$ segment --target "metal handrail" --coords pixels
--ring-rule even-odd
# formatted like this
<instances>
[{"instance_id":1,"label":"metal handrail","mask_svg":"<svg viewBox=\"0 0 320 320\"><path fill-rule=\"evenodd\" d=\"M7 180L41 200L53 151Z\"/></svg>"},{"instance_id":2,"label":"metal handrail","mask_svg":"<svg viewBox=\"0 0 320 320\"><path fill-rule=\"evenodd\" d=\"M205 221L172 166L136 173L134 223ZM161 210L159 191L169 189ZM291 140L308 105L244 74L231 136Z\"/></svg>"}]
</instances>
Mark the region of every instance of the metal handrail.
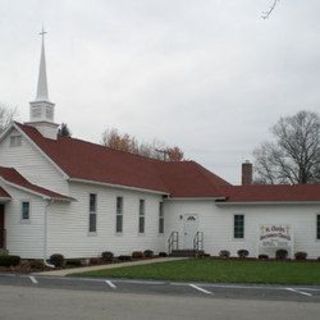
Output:
<instances>
[{"instance_id":1,"label":"metal handrail","mask_svg":"<svg viewBox=\"0 0 320 320\"><path fill-rule=\"evenodd\" d=\"M193 244L194 250L198 252L203 250L203 244L204 236L203 232L199 231L195 234L195 235L193 239Z\"/></svg>"},{"instance_id":2,"label":"metal handrail","mask_svg":"<svg viewBox=\"0 0 320 320\"><path fill-rule=\"evenodd\" d=\"M179 233L176 231L172 231L168 239L168 250L169 254L171 254L173 250L178 250L179 246Z\"/></svg>"}]
</instances>

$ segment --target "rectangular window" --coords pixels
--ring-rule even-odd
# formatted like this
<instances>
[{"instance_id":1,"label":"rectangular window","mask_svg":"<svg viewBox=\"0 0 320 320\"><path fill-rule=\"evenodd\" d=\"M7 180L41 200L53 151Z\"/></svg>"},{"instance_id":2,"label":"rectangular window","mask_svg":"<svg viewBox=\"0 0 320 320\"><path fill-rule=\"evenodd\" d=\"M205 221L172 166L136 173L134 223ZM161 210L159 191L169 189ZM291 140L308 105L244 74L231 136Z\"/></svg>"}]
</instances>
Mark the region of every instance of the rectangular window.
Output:
<instances>
[{"instance_id":1,"label":"rectangular window","mask_svg":"<svg viewBox=\"0 0 320 320\"><path fill-rule=\"evenodd\" d=\"M139 233L144 233L145 231L145 200L141 199L139 202Z\"/></svg>"},{"instance_id":2,"label":"rectangular window","mask_svg":"<svg viewBox=\"0 0 320 320\"><path fill-rule=\"evenodd\" d=\"M22 220L29 220L30 218L30 203L27 201L23 201L22 204Z\"/></svg>"},{"instance_id":3,"label":"rectangular window","mask_svg":"<svg viewBox=\"0 0 320 320\"><path fill-rule=\"evenodd\" d=\"M243 239L244 237L244 215L234 215L234 238L237 239Z\"/></svg>"},{"instance_id":4,"label":"rectangular window","mask_svg":"<svg viewBox=\"0 0 320 320\"><path fill-rule=\"evenodd\" d=\"M317 239L319 239L320 241L320 215L317 215Z\"/></svg>"},{"instance_id":5,"label":"rectangular window","mask_svg":"<svg viewBox=\"0 0 320 320\"><path fill-rule=\"evenodd\" d=\"M123 198L121 197L117 197L116 202L116 232L119 233L123 232Z\"/></svg>"},{"instance_id":6,"label":"rectangular window","mask_svg":"<svg viewBox=\"0 0 320 320\"><path fill-rule=\"evenodd\" d=\"M22 142L22 136L20 135L12 135L10 138L10 147L14 147L21 146Z\"/></svg>"},{"instance_id":7,"label":"rectangular window","mask_svg":"<svg viewBox=\"0 0 320 320\"><path fill-rule=\"evenodd\" d=\"M163 234L164 232L164 215L163 206L163 202L160 202L159 205L159 234Z\"/></svg>"},{"instance_id":8,"label":"rectangular window","mask_svg":"<svg viewBox=\"0 0 320 320\"><path fill-rule=\"evenodd\" d=\"M90 194L89 197L89 232L96 232L97 218L97 195L95 194Z\"/></svg>"}]
</instances>

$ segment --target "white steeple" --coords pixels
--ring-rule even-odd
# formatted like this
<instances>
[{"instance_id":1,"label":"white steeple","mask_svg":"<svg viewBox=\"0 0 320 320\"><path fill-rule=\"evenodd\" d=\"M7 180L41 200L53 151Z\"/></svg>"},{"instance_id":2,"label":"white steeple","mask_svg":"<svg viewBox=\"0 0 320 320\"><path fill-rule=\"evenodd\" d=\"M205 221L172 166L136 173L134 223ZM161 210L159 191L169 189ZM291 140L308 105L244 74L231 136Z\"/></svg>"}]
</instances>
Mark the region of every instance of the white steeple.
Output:
<instances>
[{"instance_id":1,"label":"white steeple","mask_svg":"<svg viewBox=\"0 0 320 320\"><path fill-rule=\"evenodd\" d=\"M38 81L37 93L36 97L36 101L48 101L48 89L47 82L46 67L45 50L44 39L44 35L48 32L45 32L43 27L42 26L42 30L39 34L41 35L42 39L41 55L40 60L39 74Z\"/></svg>"},{"instance_id":2,"label":"white steeple","mask_svg":"<svg viewBox=\"0 0 320 320\"><path fill-rule=\"evenodd\" d=\"M42 44L41 45L41 51L39 71L37 90L36 97L34 101L30 102L30 122L27 123L33 126L38 129L42 135L48 138L56 139L57 137L58 124L54 123L54 110L55 104L49 101L46 68L45 50L45 46L44 37L47 32L45 32L43 26L41 32L40 32Z\"/></svg>"}]
</instances>

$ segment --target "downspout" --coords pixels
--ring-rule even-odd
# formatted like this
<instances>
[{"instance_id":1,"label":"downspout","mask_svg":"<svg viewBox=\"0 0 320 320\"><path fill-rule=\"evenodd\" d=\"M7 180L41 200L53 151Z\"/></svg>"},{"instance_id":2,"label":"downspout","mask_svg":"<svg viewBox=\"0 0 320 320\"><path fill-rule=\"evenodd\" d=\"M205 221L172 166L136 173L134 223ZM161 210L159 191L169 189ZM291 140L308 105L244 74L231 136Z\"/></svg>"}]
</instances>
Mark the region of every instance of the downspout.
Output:
<instances>
[{"instance_id":1,"label":"downspout","mask_svg":"<svg viewBox=\"0 0 320 320\"><path fill-rule=\"evenodd\" d=\"M47 236L48 225L47 227L48 221L48 209L50 205L54 202L51 198L50 200L46 200L46 203L44 213L44 235L43 260L44 265L50 268L55 268L55 266L47 262L47 242L48 234Z\"/></svg>"}]
</instances>

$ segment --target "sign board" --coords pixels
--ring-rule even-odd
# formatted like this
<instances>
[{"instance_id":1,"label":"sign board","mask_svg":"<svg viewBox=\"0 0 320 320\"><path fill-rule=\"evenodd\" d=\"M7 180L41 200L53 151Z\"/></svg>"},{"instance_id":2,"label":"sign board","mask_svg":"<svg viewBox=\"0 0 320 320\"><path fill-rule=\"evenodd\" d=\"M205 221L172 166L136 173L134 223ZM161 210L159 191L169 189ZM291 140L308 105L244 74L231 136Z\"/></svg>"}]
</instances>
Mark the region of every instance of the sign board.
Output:
<instances>
[{"instance_id":1,"label":"sign board","mask_svg":"<svg viewBox=\"0 0 320 320\"><path fill-rule=\"evenodd\" d=\"M293 238L292 229L290 225L278 224L269 224L267 225L261 225L260 228L259 239L259 243L260 247L265 248L281 248L285 249L288 248L288 249L292 247L293 242Z\"/></svg>"}]
</instances>

